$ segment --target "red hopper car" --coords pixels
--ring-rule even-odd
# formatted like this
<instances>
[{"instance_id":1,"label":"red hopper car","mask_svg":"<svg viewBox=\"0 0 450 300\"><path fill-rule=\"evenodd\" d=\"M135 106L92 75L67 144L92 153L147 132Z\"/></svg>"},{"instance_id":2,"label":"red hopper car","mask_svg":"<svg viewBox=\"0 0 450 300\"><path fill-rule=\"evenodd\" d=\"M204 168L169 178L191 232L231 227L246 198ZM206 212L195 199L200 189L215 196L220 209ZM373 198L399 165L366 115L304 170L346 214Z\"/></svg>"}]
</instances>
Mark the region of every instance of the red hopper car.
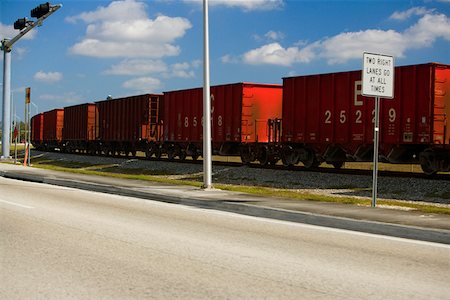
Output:
<instances>
[{"instance_id":1,"label":"red hopper car","mask_svg":"<svg viewBox=\"0 0 450 300\"><path fill-rule=\"evenodd\" d=\"M32 143L34 147L38 149L42 147L43 141L43 127L44 123L43 121L44 117L44 113L39 113L31 118L31 143Z\"/></svg>"},{"instance_id":2,"label":"red hopper car","mask_svg":"<svg viewBox=\"0 0 450 300\"><path fill-rule=\"evenodd\" d=\"M64 109L53 109L55 110L48 111L43 113L43 147L48 150L53 150L60 147L62 140L62 134L64 123Z\"/></svg>"},{"instance_id":3,"label":"red hopper car","mask_svg":"<svg viewBox=\"0 0 450 300\"><path fill-rule=\"evenodd\" d=\"M70 153L76 151L92 153L93 155L95 148L95 144L97 136L97 127L96 121L97 109L95 103L88 103L77 105L64 108L64 118L63 141L63 146L64 150Z\"/></svg>"},{"instance_id":4,"label":"red hopper car","mask_svg":"<svg viewBox=\"0 0 450 300\"><path fill-rule=\"evenodd\" d=\"M361 71L347 72L283 78L283 102L282 147L279 154L285 165L297 164L300 160L306 167L316 166L324 161L332 164L339 169L345 161L371 161L373 156L374 99L361 96ZM450 114L450 65L430 63L428 64L395 67L395 77L394 99L382 99L380 113L380 159L392 163L420 163L424 172L430 174L440 171L450 171L450 131L448 118Z\"/></svg>"},{"instance_id":5,"label":"red hopper car","mask_svg":"<svg viewBox=\"0 0 450 300\"><path fill-rule=\"evenodd\" d=\"M96 102L98 113L98 138L97 151L110 155L130 154L135 155L137 151L145 151L149 157L158 149L157 142L161 137L161 121L160 117L163 106L162 95L156 94L146 94Z\"/></svg>"},{"instance_id":6,"label":"red hopper car","mask_svg":"<svg viewBox=\"0 0 450 300\"><path fill-rule=\"evenodd\" d=\"M221 155L241 155L246 162L256 159L270 159L269 153L258 154L266 150L267 144L279 137L272 134L273 128L281 124L275 120L281 119L282 85L277 85L246 83L236 83L211 87L211 118L212 122L211 129L213 153ZM195 160L202 153L203 119L203 88L197 88L184 90L165 92L164 137L164 143L162 150L168 154L169 160L178 157L184 160L188 154Z\"/></svg>"}]
</instances>

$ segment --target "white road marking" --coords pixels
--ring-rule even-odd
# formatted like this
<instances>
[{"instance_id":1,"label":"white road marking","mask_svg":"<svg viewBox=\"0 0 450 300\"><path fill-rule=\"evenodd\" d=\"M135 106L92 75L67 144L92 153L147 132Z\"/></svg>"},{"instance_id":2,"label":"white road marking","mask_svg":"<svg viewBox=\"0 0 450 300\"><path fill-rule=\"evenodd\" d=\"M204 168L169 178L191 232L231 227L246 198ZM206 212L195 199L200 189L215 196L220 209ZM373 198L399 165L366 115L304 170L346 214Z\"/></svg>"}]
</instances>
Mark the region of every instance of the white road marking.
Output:
<instances>
[{"instance_id":1,"label":"white road marking","mask_svg":"<svg viewBox=\"0 0 450 300\"><path fill-rule=\"evenodd\" d=\"M34 207L30 206L17 203L4 200L0 199L0 202L16 206L29 209L34 209Z\"/></svg>"}]
</instances>

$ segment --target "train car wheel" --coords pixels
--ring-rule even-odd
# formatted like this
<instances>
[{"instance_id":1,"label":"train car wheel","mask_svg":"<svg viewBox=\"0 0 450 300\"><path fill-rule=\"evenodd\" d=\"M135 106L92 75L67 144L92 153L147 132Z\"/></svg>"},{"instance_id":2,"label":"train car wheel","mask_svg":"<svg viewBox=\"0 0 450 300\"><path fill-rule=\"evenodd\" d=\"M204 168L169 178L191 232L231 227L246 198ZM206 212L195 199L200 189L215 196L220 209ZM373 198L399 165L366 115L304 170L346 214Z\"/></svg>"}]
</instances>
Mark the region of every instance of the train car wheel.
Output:
<instances>
[{"instance_id":1,"label":"train car wheel","mask_svg":"<svg viewBox=\"0 0 450 300\"><path fill-rule=\"evenodd\" d=\"M264 146L259 149L258 158L259 161L262 166L266 166L268 165L270 161L269 152L268 148L265 146Z\"/></svg>"},{"instance_id":2,"label":"train car wheel","mask_svg":"<svg viewBox=\"0 0 450 300\"><path fill-rule=\"evenodd\" d=\"M160 159L162 155L162 152L160 148L159 147L155 147L154 154L156 159Z\"/></svg>"},{"instance_id":3,"label":"train car wheel","mask_svg":"<svg viewBox=\"0 0 450 300\"><path fill-rule=\"evenodd\" d=\"M429 150L426 150L420 154L420 163L422 171L427 175L433 175L437 173L437 171L432 161L432 157L434 160L434 154L432 150L428 149Z\"/></svg>"},{"instance_id":4,"label":"train car wheel","mask_svg":"<svg viewBox=\"0 0 450 300\"><path fill-rule=\"evenodd\" d=\"M180 160L183 161L185 160L187 155L186 156L186 151L184 150L180 150L178 155Z\"/></svg>"},{"instance_id":5,"label":"train car wheel","mask_svg":"<svg viewBox=\"0 0 450 300\"><path fill-rule=\"evenodd\" d=\"M174 160L175 156L175 149L172 147L170 147L167 151L167 155L169 160L171 161Z\"/></svg>"},{"instance_id":6,"label":"train car wheel","mask_svg":"<svg viewBox=\"0 0 450 300\"><path fill-rule=\"evenodd\" d=\"M304 165L305 167L309 169L310 168L315 168L319 166L320 164L320 163L317 159L315 154L313 150L307 150L308 154L306 159L301 161Z\"/></svg>"},{"instance_id":7,"label":"train car wheel","mask_svg":"<svg viewBox=\"0 0 450 300\"><path fill-rule=\"evenodd\" d=\"M240 156L242 163L247 164L249 164L251 161L250 148L247 146L242 146L240 149Z\"/></svg>"}]
</instances>

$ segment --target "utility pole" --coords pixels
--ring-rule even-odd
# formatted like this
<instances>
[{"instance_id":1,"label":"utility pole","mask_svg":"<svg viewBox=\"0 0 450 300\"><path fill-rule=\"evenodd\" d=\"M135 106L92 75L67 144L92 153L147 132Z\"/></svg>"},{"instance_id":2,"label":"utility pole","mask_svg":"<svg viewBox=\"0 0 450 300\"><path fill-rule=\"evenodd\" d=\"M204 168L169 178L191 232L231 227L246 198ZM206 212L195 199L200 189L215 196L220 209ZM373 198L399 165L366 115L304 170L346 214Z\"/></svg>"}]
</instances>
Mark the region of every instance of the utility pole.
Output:
<instances>
[{"instance_id":1,"label":"utility pole","mask_svg":"<svg viewBox=\"0 0 450 300\"><path fill-rule=\"evenodd\" d=\"M42 4L31 10L31 17L38 19L35 21L30 21L25 18L18 19L14 24L14 29L20 30L20 33L11 39L3 39L1 42L1 49L3 52L3 106L2 133L3 131L2 140L2 155L0 159L11 159L10 152L10 126L11 100L10 96L11 84L11 58L12 46L22 37L36 26L41 26L44 20L60 8L63 6L61 4L53 5L47 2Z\"/></svg>"},{"instance_id":2,"label":"utility pole","mask_svg":"<svg viewBox=\"0 0 450 300\"><path fill-rule=\"evenodd\" d=\"M203 165L204 179L203 188L208 189L212 188L212 161L211 138L211 107L209 63L209 43L208 4L208 0L203 0L204 26L204 75L203 98L203 115L204 119L203 134Z\"/></svg>"}]
</instances>

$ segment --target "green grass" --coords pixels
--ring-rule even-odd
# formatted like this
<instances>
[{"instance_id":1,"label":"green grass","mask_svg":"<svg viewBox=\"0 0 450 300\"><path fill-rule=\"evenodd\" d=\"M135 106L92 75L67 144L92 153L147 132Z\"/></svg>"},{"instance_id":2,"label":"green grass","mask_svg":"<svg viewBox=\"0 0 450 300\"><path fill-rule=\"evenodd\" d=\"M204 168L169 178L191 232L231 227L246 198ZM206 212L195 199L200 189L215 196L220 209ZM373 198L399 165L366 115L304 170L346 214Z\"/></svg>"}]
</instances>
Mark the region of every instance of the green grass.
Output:
<instances>
[{"instance_id":1,"label":"green grass","mask_svg":"<svg viewBox=\"0 0 450 300\"><path fill-rule=\"evenodd\" d=\"M125 179L142 180L169 184L186 185L198 187L203 186L202 177L196 174L188 174L181 179L177 179L169 178L170 175L176 175L163 171L154 171L143 169L134 169L122 168L117 165L96 165L58 160L51 160L43 158L32 158L32 163L34 167L51 170L70 172L80 174L105 176L109 177ZM256 186L235 185L215 183L214 187L219 189L246 193L263 196L287 198L296 201L311 201L328 202L353 205L366 206L371 206L371 199L352 197L345 197L313 194L302 191ZM425 203L412 203L403 201L387 200L378 200L377 203L384 206L405 208L426 213L446 214L450 215L450 208L436 206ZM441 197L446 199L450 199L450 192L444 192L439 195L431 194L426 196L433 197ZM349 186L343 187L338 188L348 188L354 190L368 190Z\"/></svg>"}]
</instances>

